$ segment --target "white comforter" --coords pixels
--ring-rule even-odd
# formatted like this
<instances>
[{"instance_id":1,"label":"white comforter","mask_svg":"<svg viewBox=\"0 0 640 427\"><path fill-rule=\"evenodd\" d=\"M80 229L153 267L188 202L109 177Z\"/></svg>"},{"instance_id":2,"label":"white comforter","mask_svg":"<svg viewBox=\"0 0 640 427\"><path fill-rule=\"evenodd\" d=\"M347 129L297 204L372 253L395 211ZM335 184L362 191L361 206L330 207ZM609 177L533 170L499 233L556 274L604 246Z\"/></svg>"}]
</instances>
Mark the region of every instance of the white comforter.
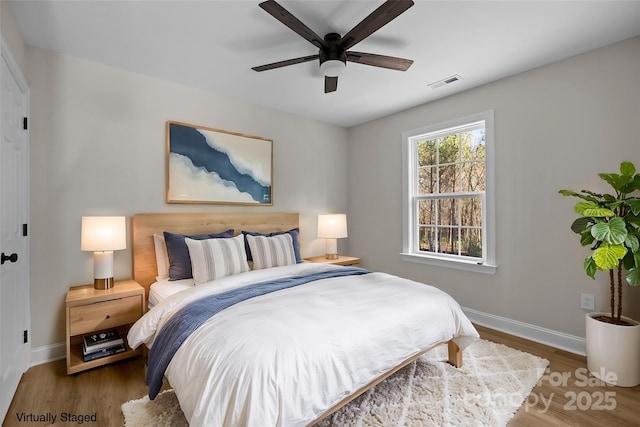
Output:
<instances>
[{"instance_id":1,"label":"white comforter","mask_svg":"<svg viewBox=\"0 0 640 427\"><path fill-rule=\"evenodd\" d=\"M447 294L433 287L382 273L325 279L247 300L216 314L193 333L182 345L167 368L166 376L175 391L183 411L192 426L306 426L336 403L420 351L452 339L463 349L477 339L478 334L457 303ZM128 344L135 348L143 344L152 347L156 333L175 312L189 302L210 294L279 277L338 268L330 265L305 263L291 266L252 271L194 287L169 297L144 315L131 329L128 335Z\"/></svg>"}]
</instances>

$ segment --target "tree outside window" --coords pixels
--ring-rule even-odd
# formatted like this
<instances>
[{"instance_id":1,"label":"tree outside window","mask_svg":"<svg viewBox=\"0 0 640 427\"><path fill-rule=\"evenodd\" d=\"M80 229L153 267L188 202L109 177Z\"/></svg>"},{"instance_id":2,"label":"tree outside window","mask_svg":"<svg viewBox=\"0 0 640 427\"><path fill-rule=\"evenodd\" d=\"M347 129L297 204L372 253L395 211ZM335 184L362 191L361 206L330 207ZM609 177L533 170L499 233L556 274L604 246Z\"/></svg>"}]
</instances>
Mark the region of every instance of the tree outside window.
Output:
<instances>
[{"instance_id":1,"label":"tree outside window","mask_svg":"<svg viewBox=\"0 0 640 427\"><path fill-rule=\"evenodd\" d=\"M489 173L492 163L487 149L491 148L492 128L488 139L487 120L492 127L492 111L471 117L466 121L462 119L439 126L434 126L421 130L405 132L406 214L404 255L416 254L425 256L459 259L480 264L493 261L493 230L488 230L488 212L491 207L486 203L489 190Z\"/></svg>"}]
</instances>

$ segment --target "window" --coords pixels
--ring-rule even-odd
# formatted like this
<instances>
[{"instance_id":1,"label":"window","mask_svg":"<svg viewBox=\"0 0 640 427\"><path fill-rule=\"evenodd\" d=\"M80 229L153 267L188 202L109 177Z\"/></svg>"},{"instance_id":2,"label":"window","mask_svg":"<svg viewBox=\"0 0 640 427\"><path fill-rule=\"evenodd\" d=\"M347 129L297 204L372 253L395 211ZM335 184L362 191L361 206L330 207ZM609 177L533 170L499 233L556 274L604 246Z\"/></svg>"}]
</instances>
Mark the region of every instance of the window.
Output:
<instances>
[{"instance_id":1,"label":"window","mask_svg":"<svg viewBox=\"0 0 640 427\"><path fill-rule=\"evenodd\" d=\"M493 185L493 110L471 116L403 133L404 151L404 237L402 258L406 260L487 273L495 273L495 257Z\"/></svg>"}]
</instances>

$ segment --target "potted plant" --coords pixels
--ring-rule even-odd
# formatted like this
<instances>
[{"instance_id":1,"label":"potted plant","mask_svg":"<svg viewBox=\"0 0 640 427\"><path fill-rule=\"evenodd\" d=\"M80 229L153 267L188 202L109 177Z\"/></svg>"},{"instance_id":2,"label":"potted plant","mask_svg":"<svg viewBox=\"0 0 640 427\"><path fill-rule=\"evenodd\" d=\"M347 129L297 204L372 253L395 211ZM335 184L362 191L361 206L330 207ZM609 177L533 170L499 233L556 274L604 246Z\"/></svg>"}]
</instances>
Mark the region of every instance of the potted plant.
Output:
<instances>
[{"instance_id":1,"label":"potted plant","mask_svg":"<svg viewBox=\"0 0 640 427\"><path fill-rule=\"evenodd\" d=\"M595 376L604 381L627 387L632 387L640 384L640 322L622 316L622 303L623 281L632 286L640 286L640 198L630 196L640 190L640 176L631 162L621 162L620 174L611 173L598 175L614 189L614 194L601 194L586 190L578 192L567 190L560 190L560 194L580 198L573 210L580 216L571 224L571 229L580 236L581 246L590 246L593 252L584 260L584 270L589 277L595 279L595 273L599 270L608 272L610 284L610 313L587 313L586 320L587 363L589 371Z\"/></svg>"}]
</instances>

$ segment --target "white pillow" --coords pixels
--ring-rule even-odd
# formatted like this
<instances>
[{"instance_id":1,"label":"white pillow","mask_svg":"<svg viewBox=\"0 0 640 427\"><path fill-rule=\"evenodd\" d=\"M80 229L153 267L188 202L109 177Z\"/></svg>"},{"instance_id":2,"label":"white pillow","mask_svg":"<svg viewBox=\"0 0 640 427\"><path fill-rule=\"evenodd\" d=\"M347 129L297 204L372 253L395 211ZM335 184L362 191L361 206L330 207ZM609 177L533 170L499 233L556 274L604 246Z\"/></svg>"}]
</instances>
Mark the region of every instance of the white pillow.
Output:
<instances>
[{"instance_id":1,"label":"white pillow","mask_svg":"<svg viewBox=\"0 0 640 427\"><path fill-rule=\"evenodd\" d=\"M247 234L246 237L253 259L253 269L257 270L266 268L296 264L295 252L293 246L293 240L289 233L272 236L254 236Z\"/></svg>"},{"instance_id":2,"label":"white pillow","mask_svg":"<svg viewBox=\"0 0 640 427\"><path fill-rule=\"evenodd\" d=\"M163 235L153 234L154 241L155 253L156 258L157 270L157 275L156 279L164 279L169 277L169 263L165 240Z\"/></svg>"},{"instance_id":3,"label":"white pillow","mask_svg":"<svg viewBox=\"0 0 640 427\"><path fill-rule=\"evenodd\" d=\"M191 260L193 278L196 285L234 274L249 271L244 243L244 236L241 234L233 238L197 240L185 238Z\"/></svg>"}]
</instances>

